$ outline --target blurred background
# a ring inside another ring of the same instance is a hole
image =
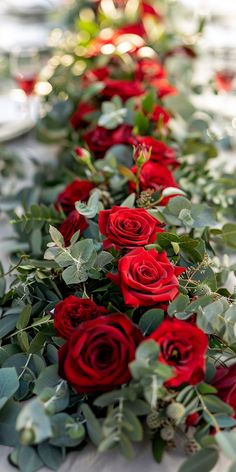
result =
[[[65,43],[73,42],[73,29],[78,35],[89,34],[81,29],[81,19],[86,22],[86,14],[91,21],[91,11],[88,7],[97,2],[80,0],[1,0],[0,5],[0,143],[16,137],[34,125],[40,113],[45,112],[40,105],[40,98],[45,97],[51,93],[50,76],[59,59],[54,52]],[[211,131],[219,138],[230,136],[234,139],[236,129],[236,0],[230,0],[166,0],[160,0],[160,4],[171,4],[173,13],[170,28],[174,25],[175,31],[179,31],[186,46],[197,47],[197,58],[194,64],[194,72],[191,78],[191,84],[193,92],[193,104],[198,108],[215,113],[215,123]],[[102,9],[117,21],[117,9],[114,8],[115,0],[102,0]],[[67,53],[60,58],[64,66],[70,65],[71,57]],[[129,0],[130,11],[136,8],[136,0]],[[170,60],[170,72],[173,65]]]

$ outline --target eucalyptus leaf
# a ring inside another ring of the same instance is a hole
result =
[[[178,472],[209,472],[213,469],[217,462],[219,454],[217,450],[212,448],[204,448],[188,458],[183,464],[180,468]]]

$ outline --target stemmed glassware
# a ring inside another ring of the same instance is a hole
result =
[[[235,85],[236,70],[235,61],[236,57],[236,53],[234,49],[221,47],[213,50],[213,70],[215,86],[217,90],[219,98],[219,112],[216,117],[216,124],[219,129],[219,137],[225,137],[231,135],[233,130],[232,127],[232,117],[230,117],[231,104],[231,100]]]
[[[20,46],[22,47],[16,47],[11,51],[10,58],[10,72],[12,77],[15,81],[18,87],[23,93],[21,96],[21,104],[22,102],[22,95],[23,97],[23,104],[26,112],[30,114],[30,98],[34,93],[35,86],[37,82],[39,73],[41,68],[39,51],[31,47],[25,46],[26,47]]]

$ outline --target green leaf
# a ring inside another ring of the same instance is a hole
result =
[[[117,435],[115,434],[110,434],[109,436],[102,440],[98,446],[98,452],[105,452],[111,449],[117,445]]]
[[[38,398],[34,398],[25,404],[17,418],[16,425],[16,429],[20,434],[27,428],[27,424],[31,423],[30,424],[30,429],[32,430],[34,437],[34,443],[38,443],[43,441],[48,438],[52,437],[53,434],[50,421],[48,415],[46,414],[44,405]]]
[[[56,243],[59,247],[64,246],[64,239],[61,233],[54,227],[50,225],[49,227],[49,231],[52,241]]]
[[[103,268],[107,265],[111,263],[114,259],[114,258],[111,253],[104,251],[102,251],[98,254],[96,264],[100,270],[101,269]]]
[[[56,365],[52,365],[47,367],[40,373],[40,374],[38,378],[36,379],[34,388],[34,392],[37,396],[38,395],[47,387],[54,387],[59,383],[60,379],[59,375],[58,374],[58,366]]]
[[[155,102],[155,96],[153,92],[152,91],[146,95],[145,96],[142,101],[142,105],[143,111],[147,113],[151,113],[153,109]]]
[[[16,328],[19,330],[25,328],[28,324],[32,311],[32,306],[30,305],[26,305],[23,309],[19,316],[19,317],[16,324]]]
[[[42,230],[39,228],[35,228],[32,232],[30,236],[30,240],[32,252],[35,256],[40,256],[41,252],[42,242]]]
[[[81,406],[81,408],[82,412],[86,420],[86,425],[88,433],[89,436],[91,440],[95,445],[95,446],[99,446],[103,438],[103,435],[101,426],[90,407],[86,404],[84,402]]]
[[[206,422],[208,422],[211,426],[215,426],[215,423],[216,421],[220,429],[221,428],[228,428],[235,427],[236,425],[236,420],[233,418],[224,414],[218,413],[214,415],[214,420],[207,412],[203,412],[203,416]]]
[[[156,237],[156,240],[158,244],[164,248],[165,248],[171,245],[172,242],[179,243],[179,238],[176,234],[172,233],[164,232],[162,233],[158,233]]]
[[[134,207],[136,196],[136,194],[135,193],[131,193],[121,204],[121,207],[135,208]]]
[[[51,445],[47,442],[44,442],[38,445],[38,453],[40,458],[47,467],[53,470],[58,470],[62,462],[63,462],[64,456],[61,449],[57,447]]]
[[[105,407],[113,404],[117,402],[120,398],[124,398],[124,394],[122,390],[117,390],[109,392],[108,392],[101,395],[95,399],[94,404],[95,405],[101,407]]]
[[[40,469],[43,465],[43,463],[36,451],[33,447],[26,446],[22,446],[19,448],[18,455],[18,465],[21,472],[35,472]]]
[[[84,239],[84,240],[76,242],[71,250],[71,254],[74,258],[79,259],[80,264],[81,263],[87,263],[91,257],[94,250],[94,243],[92,239]]]
[[[4,338],[4,337],[12,331],[13,331],[16,325],[17,320],[19,315],[17,314],[10,314],[8,315],[3,317],[0,321],[0,339]]]
[[[118,444],[118,447],[122,455],[128,460],[132,460],[134,457],[134,449],[132,444],[128,437],[123,433],[121,433],[120,436],[120,441],[116,444]]]
[[[17,340],[23,352],[27,352],[29,348],[29,341],[28,334],[24,331],[22,331],[17,334]]]
[[[184,312],[189,302],[189,300],[188,296],[181,294],[180,294],[169,304],[168,309],[168,313],[170,316],[174,316],[177,312]]]
[[[203,383],[199,384],[197,388],[200,394],[204,395],[207,394],[212,394],[217,393],[217,389],[211,385],[210,385],[206,383]]]
[[[15,427],[17,417],[21,409],[20,403],[9,400],[1,410],[0,413],[0,444],[7,446],[17,446],[19,439]]]
[[[30,344],[28,352],[31,353],[35,353],[39,352],[48,338],[49,337],[42,332],[38,332],[33,339]]]
[[[68,387],[66,381],[62,380],[56,387],[52,388],[47,387],[43,390],[39,396],[39,399],[44,403],[46,414],[51,415],[63,410],[66,409],[69,403],[69,392]]]
[[[148,335],[152,333],[162,322],[164,318],[164,311],[160,309],[151,309],[147,311],[141,316],[139,323],[139,325],[144,335]]]
[[[158,356],[159,352],[159,347],[155,341],[153,340],[147,340],[149,341],[145,341],[139,345],[136,351],[136,357],[137,361],[142,361],[147,359],[151,356]]]
[[[233,416],[234,412],[233,408],[221,400],[220,399],[220,398],[214,395],[208,395],[203,397],[204,398],[204,402],[206,406],[211,413],[224,413]]]
[[[127,435],[131,441],[139,442],[142,441],[143,437],[143,430],[140,422],[136,415],[126,407],[124,409],[124,415],[125,421],[132,427],[127,431]]]
[[[0,409],[4,406],[11,396],[13,396],[16,391],[18,390],[19,386],[19,382],[17,374],[15,368],[11,367],[7,368],[1,368],[0,371]]]
[[[152,450],[153,456],[155,460],[158,464],[161,463],[166,446],[166,442],[162,439],[159,433],[156,433],[152,441]]]
[[[84,440],[85,436],[85,431],[84,427],[81,423],[77,423],[75,419],[67,413],[62,412],[56,414],[51,417],[51,423],[53,432],[53,436],[50,440],[50,444],[61,447],[65,448],[66,447],[74,448],[74,447],[79,445]]]
[[[168,211],[172,214],[177,217],[179,217],[179,215],[182,210],[187,210],[185,209],[191,210],[192,205],[188,199],[182,196],[177,196],[179,197],[175,197],[170,200],[167,206]]]
[[[99,210],[99,200],[101,195],[101,191],[99,189],[95,189],[92,193],[86,205],[84,202],[79,201],[75,203],[75,207],[78,212],[82,215],[88,218],[94,218],[98,212]]]
[[[141,112],[137,112],[135,115],[134,126],[138,128],[138,134],[142,134],[145,135],[147,130],[148,130],[149,122],[148,118],[143,114]]]
[[[222,235],[226,244],[230,247],[235,248],[236,248],[236,224],[230,223],[228,223],[223,226],[223,230]]]
[[[143,400],[137,398],[133,401],[126,401],[125,406],[136,415],[138,416],[142,416],[147,415],[150,411],[150,405],[148,404]]]
[[[219,456],[218,452],[216,449],[208,448],[204,448],[199,451],[195,454],[189,457],[180,468],[178,472],[208,472],[212,470],[216,464]]]

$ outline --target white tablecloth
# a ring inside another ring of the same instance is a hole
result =
[[[135,448],[136,457],[134,461],[130,462],[122,458],[118,452],[114,451],[104,454],[97,454],[94,448],[90,446],[85,447],[82,451],[70,453],[66,460],[57,472],[143,472],[177,472],[183,461],[183,457],[179,451],[174,451],[170,454],[166,454],[163,461],[160,465],[153,460],[150,445],[146,445],[140,445]],[[16,469],[9,464],[7,458],[10,448],[4,447],[0,447],[0,468],[1,472],[16,472]],[[226,472],[229,468],[230,462],[222,456],[217,466],[211,472]],[[39,472],[49,472],[48,468],[42,468]]]

